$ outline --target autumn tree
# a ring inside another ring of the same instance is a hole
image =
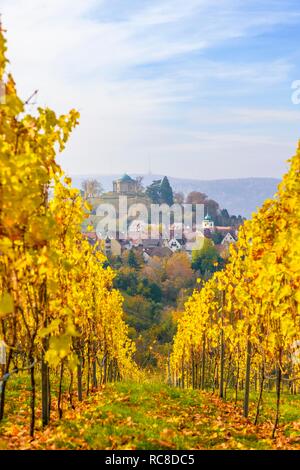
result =
[[[176,288],[182,288],[180,287],[191,285],[192,281],[194,277],[194,274],[192,269],[190,260],[185,252],[175,252],[171,257],[166,260],[165,268],[167,277],[173,283]]]
[[[237,402],[239,393],[243,393],[243,415],[248,418],[250,410],[250,391],[257,389],[257,382],[259,377],[259,391],[253,420],[255,424],[259,422],[265,388],[265,381],[275,385],[276,396],[272,435],[274,437],[280,421],[280,408],[282,388],[284,381],[290,384],[299,384],[299,362],[294,360],[294,348],[297,343],[300,329],[299,312],[300,299],[299,294],[299,252],[300,174],[300,142],[296,155],[292,158],[290,169],[283,179],[274,198],[266,201],[258,212],[240,227],[237,244],[230,247],[230,256],[224,270],[216,273],[193,294],[185,305],[184,313],[179,320],[171,360],[174,383],[182,387],[207,388],[218,389],[220,397],[225,398],[229,387],[233,388]]]
[[[137,192],[143,192],[144,189],[143,184],[143,178],[142,176],[138,176],[135,178],[136,184]]]
[[[180,192],[177,192],[175,191],[173,196],[174,200],[175,203],[179,204],[183,204],[185,199],[184,193],[179,191]]]
[[[103,187],[100,181],[99,181],[95,179],[85,179],[82,183],[82,188],[84,192],[84,196],[86,199],[91,197],[96,198],[94,197],[99,197],[103,192]]]
[[[198,191],[192,191],[187,195],[186,202],[188,204],[204,204],[208,197],[206,194]]]
[[[3,35],[0,30],[0,82],[4,82],[5,100],[0,105],[0,336],[9,352],[1,381],[0,420],[4,417],[5,394],[8,381],[12,373],[23,370],[29,372],[31,393],[30,408],[30,436],[34,435],[36,415],[37,393],[42,395],[42,421],[45,426],[50,420],[51,376],[58,375],[57,410],[60,418],[63,412],[63,383],[66,378],[70,378],[69,391],[70,402],[74,383],[74,373],[77,369],[78,398],[82,398],[82,372],[86,373],[86,394],[90,392],[90,383],[97,383],[97,363],[101,364],[98,376],[102,384],[139,372],[132,359],[134,344],[128,338],[128,329],[123,319],[122,296],[113,287],[114,272],[105,265],[106,260],[98,246],[92,247],[81,233],[82,224],[90,207],[80,196],[80,191],[71,187],[71,179],[64,175],[56,159],[57,151],[63,151],[73,129],[78,123],[79,115],[74,109],[65,115],[58,116],[48,108],[38,108],[32,115],[27,112],[28,99],[24,103],[18,96],[12,75],[5,75],[7,63],[5,55],[6,47]],[[41,381],[37,381],[37,374],[41,370]],[[50,190],[54,197],[49,197]]]

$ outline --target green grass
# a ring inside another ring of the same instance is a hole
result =
[[[287,424],[300,419],[300,396],[291,394],[286,390],[281,393],[280,408],[280,422]],[[262,423],[274,418],[276,411],[276,392],[274,391],[264,391],[259,416],[259,422]],[[249,413],[250,419],[254,420],[256,413],[256,406],[258,399],[259,393],[252,391],[250,394],[250,402]],[[236,404],[241,408],[243,405],[243,392],[240,391],[238,395],[238,400]],[[229,391],[227,401],[235,404],[234,394]]]
[[[175,445],[177,449],[184,449],[186,444],[186,438],[177,432],[178,422],[178,407],[184,409],[188,407],[196,409],[200,406],[199,393],[192,391],[175,391],[161,384],[122,384],[109,385],[106,391],[106,395],[115,394],[115,399],[110,400],[97,409],[97,413],[93,417],[93,425],[85,431],[83,437],[93,449],[111,447],[114,443],[119,448],[129,445],[138,449],[152,449],[169,448]],[[188,444],[192,446],[192,438]]]
[[[237,405],[232,402],[232,396],[226,401],[220,401],[215,395],[194,390],[183,390],[171,387],[156,381],[140,383],[120,383],[110,384],[85,398],[81,404],[75,401],[76,407],[75,411],[70,408],[65,395],[63,420],[58,421],[54,397],[51,425],[45,430],[41,429],[40,417],[37,421],[36,440],[31,443],[23,429],[28,429],[29,419],[29,383],[18,378],[9,384],[7,400],[7,417],[0,427],[0,445],[2,432],[4,436],[1,447],[28,448],[97,449],[253,449],[288,448],[299,448],[300,436],[300,398],[284,393],[282,398],[281,421],[286,423],[279,431],[277,441],[270,439],[275,408],[276,397],[274,392],[265,392],[260,426],[256,427],[251,423],[255,415],[255,404],[256,394],[251,394],[250,420],[245,420],[241,414],[242,403],[240,395]],[[11,439],[11,435],[15,436],[15,442]]]

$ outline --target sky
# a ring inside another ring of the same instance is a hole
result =
[[[292,83],[300,78],[300,0],[0,0],[0,11],[8,42],[8,58],[21,96],[26,100],[36,88],[39,92],[35,103],[41,106],[48,106],[60,113],[76,107],[81,113],[80,126],[75,130],[65,151],[58,159],[69,174],[112,174],[153,172],[172,176],[203,179],[258,177],[279,177],[287,170],[286,160],[293,155],[299,138],[300,106],[292,102]]]

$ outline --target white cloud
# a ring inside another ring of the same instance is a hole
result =
[[[150,4],[141,0],[127,12],[125,5],[130,0],[119,0],[122,12],[117,19],[110,9],[110,0],[1,0],[1,10],[7,33],[11,66],[22,95],[27,98],[35,88],[39,89],[39,105],[48,105],[63,113],[70,107],[78,107],[82,115],[80,128],[75,132],[63,160],[63,165],[72,173],[143,171],[147,170],[149,153],[153,155],[157,172],[167,171],[172,164],[172,174],[195,176],[198,154],[207,159],[207,176],[215,174],[217,162],[226,154],[227,164],[224,175],[248,175],[236,161],[241,152],[253,156],[255,147],[260,158],[269,148],[273,153],[275,141],[270,134],[266,137],[232,133],[221,134],[213,131],[194,134],[196,126],[223,122],[219,112],[205,109],[195,100],[202,97],[252,93],[259,87],[263,88],[287,80],[293,66],[281,58],[255,62],[209,59],[203,53],[229,41],[256,35],[282,24],[289,24],[297,21],[300,12],[282,8],[272,11],[254,10],[260,3],[256,1],[216,0],[153,0]],[[252,124],[256,122],[291,122],[299,117],[297,112],[285,110],[235,108],[227,103],[223,113],[233,125],[237,123]],[[284,160],[290,150],[289,144],[279,142],[276,152],[277,161]],[[268,171],[268,166],[252,159],[257,165],[256,173]],[[224,88],[212,88],[210,83],[215,80],[224,84]],[[174,61],[174,66],[168,71],[163,70],[164,65]],[[281,163],[271,170],[282,168]],[[266,8],[270,3],[264,0]],[[197,60],[192,59],[197,52]]]

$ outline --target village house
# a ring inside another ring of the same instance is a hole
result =
[[[205,216],[202,224],[203,229],[207,229],[214,230],[214,222],[209,214],[205,214],[207,215]]]
[[[223,245],[225,244],[236,243],[236,241],[237,241],[235,237],[231,232],[227,232],[223,239],[221,243]]]
[[[151,258],[155,256],[161,258],[167,258],[171,257],[173,253],[171,249],[165,246],[156,246],[158,247],[147,248],[143,249],[143,257],[145,262],[148,263]]]
[[[170,240],[166,240],[166,246],[173,252],[179,251],[184,249],[184,244],[185,246],[184,240],[182,239],[171,238]]]
[[[120,256],[122,252],[122,250],[121,243],[117,240],[112,238],[107,237],[105,240],[104,245],[104,254],[107,256]]]

